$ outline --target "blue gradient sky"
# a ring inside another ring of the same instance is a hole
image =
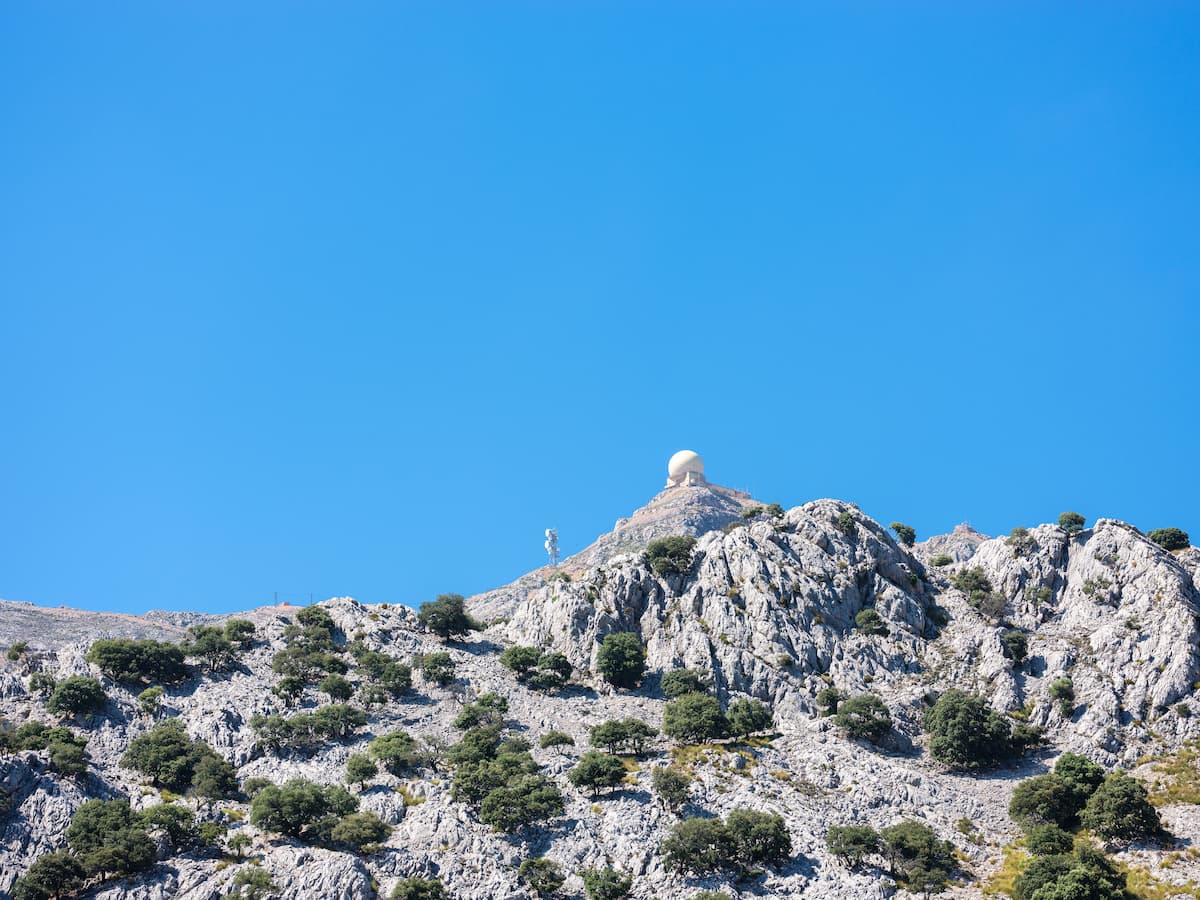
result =
[[[1195,357],[1200,323],[1200,9],[1190,4],[942,4],[590,3],[9,3],[0,13],[0,598],[140,612],[155,607],[225,611],[307,594],[417,603],[441,591],[478,592],[542,564],[541,529],[557,524],[566,551],[578,549],[658,491],[670,452],[688,446],[704,453],[712,479],[788,505],[827,495],[853,500],[884,523],[901,518],[927,536],[966,520],[991,534],[1052,519],[1063,509],[1200,533]]]

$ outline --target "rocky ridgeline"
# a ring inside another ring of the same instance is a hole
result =
[[[565,889],[581,896],[580,870],[610,865],[634,876],[633,897],[688,898],[704,888],[741,896],[882,898],[897,890],[878,870],[851,871],[828,854],[824,841],[829,826],[850,823],[884,827],[909,816],[924,821],[956,846],[974,876],[952,892],[976,898],[1019,832],[1006,813],[1013,783],[1045,769],[1062,749],[1084,753],[1111,768],[1169,754],[1200,735],[1200,716],[1190,716],[1197,671],[1197,550],[1167,553],[1127,524],[1105,518],[1076,535],[1043,525],[1018,541],[986,538],[965,527],[907,548],[854,506],[827,499],[739,524],[749,499],[704,487],[668,491],[572,561],[565,576],[544,571],[474,600],[474,613],[492,624],[463,642],[445,645],[421,629],[412,610],[338,599],[323,603],[342,635],[403,659],[447,649],[457,666],[457,680],[443,688],[417,678],[411,694],[371,709],[369,724],[348,741],[325,743],[312,753],[264,753],[248,723],[255,713],[290,712],[272,692],[271,662],[297,609],[273,606],[242,615],[257,624],[256,642],[232,670],[167,687],[159,716],[172,715],[236,766],[238,776],[341,783],[347,759],[376,735],[398,728],[451,743],[462,734],[450,724],[465,702],[490,690],[507,696],[509,725],[534,743],[533,755],[566,796],[566,814],[512,836],[496,833],[450,795],[447,773],[422,769],[400,779],[380,774],[359,794],[361,806],[395,827],[382,850],[361,857],[307,846],[250,827],[245,802],[221,801],[212,814],[252,839],[247,853],[271,874],[279,897],[385,898],[399,878],[439,876],[456,898],[530,897],[516,875],[522,859],[546,855],[570,874]],[[564,776],[587,747],[589,729],[607,719],[634,717],[658,726],[664,707],[657,677],[682,665],[708,672],[722,701],[751,695],[772,705],[778,735],[770,740],[673,751],[695,778],[692,810],[720,816],[744,807],[782,814],[793,842],[793,859],[747,885],[719,877],[687,878],[666,869],[656,849],[678,818],[652,799],[650,773],[673,758],[671,743],[660,738],[631,769],[623,789],[597,800],[568,786]],[[0,892],[43,853],[61,847],[73,810],[86,798],[128,797],[135,809],[161,802],[162,796],[118,761],[132,739],[153,727],[131,690],[105,679],[108,708],[73,724],[88,737],[92,768],[78,781],[52,775],[38,751],[0,756],[0,784],[9,801],[0,822]],[[0,713],[10,722],[56,719],[27,688],[29,669],[41,668],[58,678],[97,672],[84,658],[89,641],[100,633],[178,638],[183,619],[109,618],[91,635],[78,629],[93,614],[5,604],[0,610],[2,636],[31,643],[27,656],[0,669]],[[983,777],[950,772],[927,756],[918,722],[928,698],[952,686],[980,693],[998,710],[1044,728],[1049,746]],[[107,883],[86,896],[114,900],[208,900],[224,895],[241,866],[201,852],[178,855],[162,848],[157,866],[132,880]],[[817,694],[831,684],[850,694],[872,691],[885,700],[896,727],[880,748],[848,740],[817,709]],[[498,653],[509,644],[533,645],[563,652],[578,670],[574,684],[561,692],[532,692],[497,661]],[[648,677],[637,691],[617,691],[595,676],[599,641],[612,632],[635,632],[647,650]],[[659,577],[622,534],[634,524],[637,545],[667,533],[700,533],[688,572]],[[1166,806],[1162,817],[1177,839],[1200,840],[1195,806]],[[992,589],[984,604],[953,586],[956,575],[978,568]],[[1029,658],[1018,668],[1006,654],[1003,636],[1013,630],[1026,635]],[[538,750],[536,737],[553,727],[574,737],[574,747]],[[1156,868],[1166,851],[1143,846],[1127,853],[1126,861]],[[862,610],[875,609],[887,634],[868,634],[854,623]],[[1170,880],[1200,878],[1198,863],[1188,858],[1170,868]],[[1050,685],[1069,677],[1074,700],[1051,697]],[[301,706],[319,702],[311,687]]]

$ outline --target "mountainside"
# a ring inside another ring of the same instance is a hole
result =
[[[296,607],[269,607],[238,616],[256,626],[245,648],[209,671],[198,651],[189,658],[198,669],[166,685],[158,710],[146,711],[137,698],[149,683],[119,682],[85,659],[91,640],[114,635],[180,641],[191,618],[110,616],[5,603],[0,609],[0,640],[29,644],[0,668],[0,712],[13,728],[33,719],[64,723],[88,740],[86,774],[62,775],[48,750],[21,750],[0,756],[0,892],[41,856],[64,847],[72,814],[87,798],[128,798],[135,812],[175,798],[121,760],[131,741],[173,717],[236,769],[237,780],[307,778],[324,785],[343,783],[348,760],[378,736],[400,729],[429,742],[411,765],[354,783],[359,810],[376,814],[393,831],[356,854],[315,828],[292,837],[253,824],[249,797],[232,793],[212,804],[184,800],[202,819],[247,839],[240,852],[173,843],[153,828],[157,863],[130,877],[85,885],[78,896],[130,900],[222,898],[250,868],[268,872],[274,887],[259,896],[385,898],[406,877],[436,877],[454,898],[533,897],[518,871],[523,860],[544,856],[562,866],[565,895],[584,896],[581,871],[609,867],[632,876],[632,897],[688,898],[706,889],[738,897],[882,898],[904,890],[879,858],[852,868],[825,846],[830,826],[859,824],[881,829],[910,818],[930,826],[958,855],[950,895],[980,898],[1022,834],[1007,812],[1014,784],[1050,769],[1064,750],[1134,772],[1151,786],[1170,840],[1111,841],[1112,856],[1138,877],[1180,886],[1181,895],[1198,896],[1200,812],[1200,793],[1166,788],[1200,781],[1190,749],[1200,734],[1193,693],[1200,676],[1200,551],[1166,551],[1128,524],[1105,518],[1073,534],[1051,524],[992,539],[966,528],[907,547],[854,505],[823,499],[786,511],[759,509],[747,495],[705,485],[669,489],[556,571],[542,570],[467,604],[486,627],[454,642],[438,639],[410,609],[337,598],[318,605],[332,619],[326,635],[295,627]],[[597,797],[567,780],[602,721],[634,718],[660,728],[665,714],[662,675],[684,667],[702,672],[723,708],[752,697],[771,707],[774,725],[742,741],[650,738],[642,754],[624,753],[621,784]],[[507,733],[527,739],[533,760],[508,801],[514,805],[547,785],[562,792],[563,810],[506,834],[481,821],[486,805],[462,800],[467,764],[447,762],[445,749],[468,734],[462,711],[487,720],[488,693],[504,696]],[[781,815],[792,845],[786,860],[755,866],[740,879],[728,866],[678,872],[659,848],[683,815],[726,816],[742,808]],[[1042,729],[1042,744],[981,771],[954,769],[932,757],[921,717],[936,697],[954,688],[980,695],[1008,724]],[[279,736],[254,716],[310,714],[337,696],[319,671],[291,705],[274,691],[305,641],[333,643],[321,667],[347,666],[349,704],[368,714],[336,733]],[[828,688],[880,697],[892,727],[874,741],[851,739],[835,717],[822,714]],[[34,675],[99,677],[107,697],[101,711],[52,714]],[[602,641],[615,633],[633,633],[645,651],[646,674],[637,688],[615,688],[600,676]],[[500,652],[517,645],[563,654],[575,671],[568,686],[548,688],[500,663]],[[656,570],[642,552],[652,539],[681,533],[699,536],[679,571]],[[661,801],[652,775],[667,764],[690,776],[690,797],[678,812]],[[376,693],[382,661],[416,662],[412,689]],[[421,656],[446,651],[456,670],[444,685]],[[569,735],[574,745],[538,746],[551,729]]]

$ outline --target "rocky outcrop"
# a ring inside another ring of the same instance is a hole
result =
[[[515,874],[523,858],[544,855],[563,864],[570,891],[582,892],[581,869],[609,864],[635,875],[635,898],[690,896],[703,888],[767,897],[884,898],[895,888],[880,871],[850,872],[825,852],[825,833],[835,823],[887,825],[908,816],[923,819],[954,844],[977,875],[986,875],[997,862],[997,847],[1016,837],[1006,809],[1013,782],[1044,769],[1056,750],[1077,749],[1113,767],[1172,750],[1200,736],[1200,718],[1187,715],[1200,674],[1196,550],[1167,554],[1129,525],[1104,518],[1074,537],[1048,524],[1018,543],[965,529],[906,548],[854,505],[824,499],[726,531],[748,501],[708,486],[667,491],[550,580],[536,573],[475,605],[475,614],[494,623],[465,642],[445,645],[421,630],[412,610],[339,598],[322,603],[344,637],[404,659],[446,649],[458,667],[458,679],[444,689],[417,679],[412,695],[370,709],[370,724],[346,742],[324,744],[311,752],[267,754],[248,725],[255,713],[290,712],[272,692],[271,662],[297,609],[272,606],[243,614],[256,623],[258,640],[233,669],[168,688],[159,715],[172,715],[237,766],[239,776],[341,782],[348,755],[363,751],[372,736],[398,728],[445,743],[458,739],[452,720],[465,701],[491,690],[509,699],[508,725],[534,743],[533,755],[567,798],[565,815],[512,837],[496,834],[451,797],[447,773],[425,769],[400,779],[380,774],[359,794],[361,806],[395,827],[383,850],[364,857],[303,846],[250,826],[247,804],[231,800],[203,813],[251,836],[250,857],[272,876],[279,897],[373,899],[407,876],[438,876],[456,898],[529,897]],[[9,804],[0,818],[0,893],[40,854],[60,846],[73,810],[88,797],[125,796],[139,809],[163,799],[119,760],[131,740],[154,725],[138,708],[135,688],[104,682],[110,700],[104,714],[70,724],[88,736],[93,771],[78,782],[51,775],[39,752],[0,756],[0,783]],[[605,719],[635,717],[658,726],[664,707],[658,676],[681,665],[706,670],[723,701],[753,695],[773,705],[778,735],[768,741],[679,750],[660,738],[631,768],[623,788],[600,801],[572,789],[564,777]],[[677,818],[653,800],[653,769],[673,761],[694,776],[690,813],[720,815],[745,806],[781,814],[796,848],[791,863],[766,873],[750,887],[667,872],[656,849]],[[1048,750],[980,779],[946,771],[924,754],[918,721],[926,698],[954,685],[980,692],[998,709],[1044,727]],[[170,855],[138,879],[103,885],[88,896],[125,900],[209,900],[227,892],[239,867],[200,852]],[[897,728],[882,750],[848,740],[815,711],[816,694],[828,685],[882,696]],[[530,690],[497,662],[497,653],[515,642],[560,650],[579,671],[571,688],[548,694]],[[594,676],[597,650],[606,634],[636,632],[646,649],[649,672],[640,690],[616,691]],[[0,713],[12,723],[54,717],[25,689],[31,665],[0,661]],[[84,658],[90,635],[77,629],[90,613],[77,614],[61,640],[49,636],[37,666],[59,676],[95,672]],[[648,539],[690,531],[700,533],[687,574],[660,578],[641,556]],[[999,598],[985,615],[953,583],[957,573],[979,567]],[[122,616],[131,635],[177,636],[177,625]],[[1027,636],[1030,657],[1018,666],[1006,655],[1003,635],[1015,629]],[[535,738],[550,728],[568,732],[576,743],[560,751],[538,749]],[[1067,711],[1048,692],[1059,678],[1071,678],[1076,698]],[[35,607],[20,622],[44,636],[64,618],[59,610],[39,624]],[[869,607],[880,616],[887,633],[865,633],[855,618]],[[956,890],[961,897],[980,897],[978,880]],[[322,699],[310,688],[299,709],[312,710]],[[1184,840],[1199,817],[1177,816]],[[948,565],[928,565],[938,553],[952,557]]]

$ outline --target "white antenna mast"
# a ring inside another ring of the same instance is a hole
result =
[[[559,560],[558,531],[552,527],[545,530],[545,539],[544,546],[549,557],[551,567],[557,567]]]

